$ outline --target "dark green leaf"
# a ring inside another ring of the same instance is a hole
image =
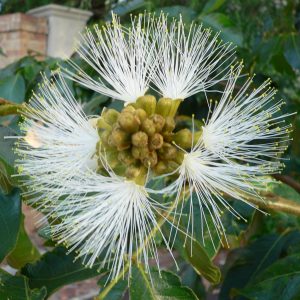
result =
[[[125,277],[125,279],[121,280],[118,281],[105,297],[105,300],[122,300],[125,293],[128,288],[128,281]],[[98,281],[98,284],[101,288],[100,293],[102,289],[104,289],[107,282],[108,275],[107,275],[103,277]]]
[[[17,241],[14,250],[8,255],[7,260],[10,266],[15,267],[13,268],[19,269],[28,263],[31,263],[37,260],[40,256],[39,252],[36,248],[32,243],[27,234],[24,227],[24,215],[22,215],[22,219],[19,232]]]
[[[6,272],[0,269],[0,299],[7,300],[41,300],[46,299],[46,289],[44,288],[31,290],[28,286],[28,279],[23,276],[13,276]]]
[[[224,4],[225,0],[211,0],[207,1],[201,13],[204,14],[208,14],[218,9]]]
[[[0,81],[0,97],[2,97],[13,102],[17,103],[21,103],[24,101],[25,93],[25,83],[24,78],[18,73],[13,76],[10,76],[5,78]]]
[[[270,192],[273,193],[277,195],[293,201],[300,202],[300,194],[292,188],[286,184],[283,183],[279,181],[275,181],[275,180],[272,182],[267,184],[266,188],[266,192]]]
[[[185,23],[191,22],[196,18],[197,14],[192,8],[186,6],[176,5],[171,5],[173,6],[168,6],[162,7],[156,10],[157,15],[158,14],[162,11],[166,14],[171,18],[178,18],[179,15],[181,15]]]
[[[158,270],[151,270],[151,278],[145,271],[141,265],[132,267],[132,274],[130,280],[130,300],[138,300],[142,299],[153,300],[166,299],[171,300],[184,299],[186,300],[197,299],[194,293],[188,288],[181,285],[179,277],[172,273],[167,271],[162,270],[160,277]]]
[[[236,28],[229,17],[224,14],[220,13],[211,13],[213,14],[206,15],[202,15],[199,17],[202,22],[207,26],[210,27],[216,31],[221,31],[220,35],[222,39],[226,42],[231,42],[236,45],[241,46],[243,42],[243,37],[239,31]]]
[[[15,154],[13,150],[15,140],[7,137],[15,136],[16,134],[13,130],[7,127],[4,127],[0,126],[0,162],[2,162],[5,166],[8,174],[11,175],[14,173],[14,168]]]
[[[19,192],[18,190],[13,190],[10,194],[6,195],[0,194],[0,235],[1,239],[0,248],[0,261],[2,261],[14,247],[16,243],[18,235],[21,219],[21,202]]]
[[[74,254],[67,254],[65,249],[61,247],[56,247],[53,251],[45,253],[38,261],[32,264],[27,264],[21,271],[22,274],[29,278],[29,286],[32,288],[40,288],[44,286],[47,288],[48,296],[56,290],[63,286],[74,282],[83,280],[99,275],[99,273],[97,270],[101,262],[95,264],[93,268],[88,268],[84,267],[81,260],[74,261]]]
[[[295,254],[284,258],[277,261],[266,269],[258,276],[248,285],[238,293],[242,295],[248,299],[265,300],[271,300],[275,299],[286,300],[293,300],[300,299],[300,254]]]
[[[290,33],[292,34],[288,35],[284,42],[284,54],[287,60],[292,67],[297,69],[300,70],[300,37],[299,33]]]
[[[219,300],[229,300],[231,291],[233,289],[242,289],[265,269],[275,262],[284,253],[290,252],[300,241],[300,236],[298,231],[289,232],[287,231],[279,235],[267,235],[257,240],[250,245],[244,248],[236,249],[229,253],[224,270],[225,272],[224,277],[224,281],[221,288],[220,296]]]

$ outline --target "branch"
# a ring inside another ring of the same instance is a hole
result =
[[[272,176],[274,177],[274,178],[290,186],[294,189],[300,193],[300,183],[295,180],[291,177],[287,175],[284,175],[276,174]]]
[[[258,206],[263,209],[269,209],[286,213],[292,214],[298,216],[300,216],[300,204],[294,201],[289,200],[285,198],[274,194],[269,192],[264,192],[260,194],[266,199],[262,200],[258,198],[245,196],[247,197],[244,198],[249,202],[253,204]]]
[[[24,109],[25,106],[22,104],[17,104],[9,101],[5,99],[0,97],[0,116],[5,116],[15,114],[21,114]]]

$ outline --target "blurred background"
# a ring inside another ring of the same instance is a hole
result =
[[[105,0],[71,0],[61,1],[39,0],[0,0],[0,97],[16,103],[27,101],[41,80],[41,70],[49,75],[51,70],[55,70],[58,64],[65,66],[65,58],[73,57],[82,68],[87,69],[74,53],[75,41],[80,31],[86,26],[103,23],[110,20],[112,10],[119,15],[123,24],[130,23],[130,15],[145,11],[159,13],[163,11],[172,17],[178,17],[180,13],[187,24],[194,22],[221,32],[220,36],[226,42],[231,42],[235,45],[238,59],[244,61],[245,67],[244,72],[255,76],[255,83],[259,84],[268,78],[272,79],[274,85],[278,90],[278,98],[284,98],[287,104],[283,112],[300,112],[300,0],[180,0],[176,1],[164,0],[121,0],[117,1]],[[220,251],[214,261],[223,268],[223,276],[228,275],[221,285],[213,287],[203,280],[183,279],[197,291],[198,299],[236,299],[229,291],[246,285],[249,278],[245,277],[253,265],[258,264],[262,255],[277,246],[272,241],[286,231],[299,233],[299,218],[282,213],[274,213],[271,218],[266,219],[261,215],[251,215],[251,224],[243,225],[231,220],[227,220],[229,232],[234,237],[233,248],[247,247],[250,242],[258,243],[250,249],[259,248],[260,252],[251,255],[235,251]],[[293,128],[293,140],[286,154],[286,167],[283,173],[274,177],[289,186],[277,187],[277,194],[283,196],[289,193],[291,199],[300,202],[300,114],[291,116]],[[70,82],[70,88],[87,114],[99,113],[103,106],[117,106],[117,102]],[[98,293],[97,278],[77,284],[70,285],[51,296],[50,300],[67,299],[91,299]],[[180,108],[182,113],[197,111],[202,116],[206,115],[206,104],[203,95],[195,95]],[[46,249],[36,232],[32,210],[24,207],[27,217],[26,228],[42,253]],[[16,129],[18,120],[17,116],[7,116],[0,119],[1,124]],[[290,251],[282,245],[276,256],[272,256],[272,263]],[[243,269],[236,266],[236,257],[242,257],[248,263]],[[294,241],[300,241],[298,234]],[[300,248],[298,243],[291,246]],[[165,266],[170,262],[166,259]]]

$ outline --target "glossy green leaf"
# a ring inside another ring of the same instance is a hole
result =
[[[275,180],[266,185],[266,192],[270,192],[275,194],[277,195],[293,201],[300,202],[300,194],[291,187],[279,181],[275,181]]]
[[[201,13],[204,14],[208,14],[218,9],[224,4],[225,0],[211,0],[207,1]]]
[[[263,300],[271,300],[275,299],[286,300],[293,300],[300,299],[300,253],[294,255],[288,256],[277,261],[266,269],[258,276],[248,285],[243,289],[237,292],[237,293],[242,295],[248,299]]]
[[[10,194],[6,195],[0,194],[0,235],[1,239],[0,248],[0,261],[2,261],[14,247],[16,243],[18,235],[21,219],[21,202],[19,192],[18,190],[13,190]]]
[[[216,31],[220,31],[220,35],[222,39],[226,42],[231,42],[235,45],[241,46],[243,42],[243,37],[239,31],[236,28],[232,22],[232,21],[227,15],[220,13],[213,13],[206,15],[202,15],[199,17],[201,22],[203,22],[205,26],[210,27]]]
[[[41,300],[46,299],[46,289],[44,288],[31,290],[28,285],[28,281],[26,277],[22,276],[13,276],[6,272],[0,269],[0,299],[7,300]]]
[[[118,281],[105,297],[105,300],[122,300],[126,291],[127,291],[128,287],[128,282],[127,278],[125,278],[123,279]],[[104,289],[105,289],[106,284],[110,283],[107,281],[108,275],[104,275],[98,282],[99,287],[100,285],[100,292]]]
[[[7,256],[7,261],[9,265],[17,269],[19,269],[28,263],[31,263],[37,260],[40,256],[39,252],[36,248],[32,243],[25,230],[24,225],[24,215],[22,215],[22,218],[18,236],[17,241],[15,247],[11,253]]]
[[[243,288],[263,271],[271,265],[285,253],[290,253],[300,242],[300,233],[297,231],[290,232],[286,231],[280,235],[275,234],[264,236],[248,246],[244,248],[235,249],[229,253],[224,270],[224,279],[220,293],[219,300],[229,300],[232,290]]]
[[[10,101],[17,103],[22,103],[25,99],[25,91],[26,93],[25,87],[25,83],[24,78],[18,73],[13,76],[10,76],[0,80],[0,97],[2,97]]]
[[[40,288],[44,286],[47,288],[48,296],[56,290],[65,285],[78,281],[80,281],[99,275],[97,268],[99,268],[100,262],[96,262],[93,268],[87,268],[83,265],[81,260],[74,261],[74,254],[67,254],[66,249],[61,247],[56,247],[53,251],[45,253],[39,260],[32,264],[28,264],[21,270],[21,274],[25,275],[29,281],[29,286],[32,288]]]
[[[163,299],[174,300],[183,299],[188,300],[197,299],[196,295],[189,288],[182,286],[179,277],[172,273],[167,271],[162,270],[160,277],[158,270],[151,270],[151,277],[147,274],[142,266],[140,265],[132,267],[132,274],[130,280],[130,299],[133,300],[147,299],[148,300],[156,300]]]
[[[284,54],[287,60],[292,67],[296,69],[300,70],[300,34],[298,33],[292,33],[287,36],[284,42]]]

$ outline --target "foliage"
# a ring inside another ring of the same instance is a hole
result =
[[[248,223],[234,218],[225,212],[223,219],[229,243],[232,248],[228,249],[226,242],[212,245],[209,236],[216,236],[217,232],[204,232],[204,239],[200,238],[201,234],[196,232],[194,240],[186,242],[184,236],[179,233],[175,239],[174,249],[179,267],[179,272],[174,266],[160,274],[154,268],[150,278],[141,265],[135,266],[131,275],[129,292],[131,299],[205,299],[209,294],[220,289],[219,300],[256,299],[260,300],[277,299],[291,300],[300,298],[300,243],[300,228],[299,217],[282,212],[270,211],[271,216],[266,216],[239,203],[234,203],[234,208],[238,209],[246,218]],[[150,0],[108,1],[76,1],[23,0],[21,6],[19,1],[2,1],[2,13],[23,11],[52,2],[93,10],[95,16],[91,23],[99,22],[99,16],[106,20],[110,19],[110,8],[118,13],[125,23],[130,19],[130,14],[146,10],[159,12],[162,10],[175,17],[181,13],[185,21],[201,23],[221,32],[222,40],[235,43],[238,58],[244,60],[246,71],[251,75],[256,73],[255,80],[257,84],[270,77],[279,91],[279,97],[283,97],[287,103],[285,110],[290,113],[300,110],[300,2],[296,0],[234,0],[230,1],[220,0],[201,1],[197,0]],[[18,275],[13,276],[0,269],[0,299],[46,299],[56,290],[65,285],[99,275],[99,299],[122,299],[127,290],[128,282],[122,278],[110,284],[106,284],[107,270],[85,269],[79,260],[74,261],[73,254],[67,254],[63,247],[55,247],[41,256],[28,237],[24,228],[20,195],[15,178],[13,144],[12,140],[3,137],[14,135],[20,118],[13,116],[5,116],[0,119],[0,187],[0,231],[1,241],[0,252],[1,260],[6,259],[7,263],[18,270]],[[42,78],[40,72],[44,71],[48,77],[58,64],[65,65],[63,60],[48,58],[43,61],[38,61],[33,57],[25,57],[0,71],[0,97],[19,105],[28,100]],[[295,115],[290,117],[294,127],[293,140],[285,156],[291,159],[286,161],[285,176],[278,176],[299,190],[300,168],[300,117]],[[117,107],[118,102],[69,82],[69,87],[87,114],[98,114],[104,106]],[[300,196],[294,189],[283,183],[266,186],[265,193],[278,202],[285,199],[299,206]],[[199,94],[188,100],[181,108],[182,113],[198,111],[203,117],[206,112],[204,98]],[[53,246],[47,234],[41,234],[48,245]],[[82,68],[87,68],[78,58],[73,57]],[[157,238],[157,245],[163,249],[163,242]],[[210,285],[209,289],[202,287],[203,282]],[[169,230],[166,223],[161,230]],[[222,259],[226,254],[226,261],[224,265]],[[181,226],[188,221],[183,218]]]

